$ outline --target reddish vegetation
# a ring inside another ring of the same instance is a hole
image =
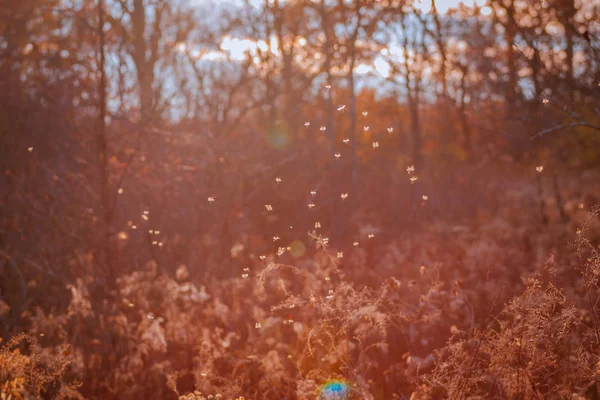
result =
[[[400,399],[597,399],[600,395],[600,219],[600,87],[598,6],[571,0],[488,0],[473,8],[461,7],[443,15],[434,6],[428,13],[411,0],[266,0],[259,5],[147,0],[5,0],[0,7],[0,400],[44,398],[101,399],[387,400]],[[234,43],[245,43],[244,53],[235,55]]]

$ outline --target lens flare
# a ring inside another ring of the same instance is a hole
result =
[[[290,249],[290,254],[294,257],[298,258],[304,256],[306,252],[306,248],[305,244],[301,241],[299,240],[295,240],[289,245]]]
[[[321,388],[320,393],[319,400],[344,400],[348,399],[349,394],[350,390],[350,386],[346,383],[342,381],[338,380],[333,380],[325,383]]]
[[[271,148],[281,150],[286,148],[290,144],[291,138],[289,132],[284,125],[280,123],[274,125],[269,128],[267,132],[266,139],[267,143]]]

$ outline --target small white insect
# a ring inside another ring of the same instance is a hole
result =
[[[308,208],[310,209],[316,206],[315,205],[314,203],[310,203],[309,205],[308,203]]]
[[[341,195],[341,199],[344,200],[348,197],[348,193],[342,193]]]
[[[346,107],[345,105],[340,105],[342,106],[337,107],[337,111],[340,112],[344,111]]]
[[[209,197],[207,198],[208,202],[214,202],[215,200],[215,198],[213,197]]]
[[[281,183],[282,181],[283,180],[279,177],[276,177],[275,179],[276,183]]]
[[[390,134],[394,132],[394,129],[391,127],[387,128],[388,135],[389,134]]]
[[[374,149],[379,147],[379,143],[377,142],[373,142],[372,146],[373,146]]]
[[[28,147],[28,151],[31,152],[33,151],[33,147]]]
[[[350,141],[350,139],[346,138],[345,139],[344,138],[342,142],[345,144],[348,144]]]
[[[315,222],[315,228],[318,229],[316,228],[321,228],[321,226],[320,222],[316,221],[318,222]]]
[[[537,166],[536,169],[537,172],[540,173],[543,171],[544,167],[540,165],[541,166]]]
[[[362,114],[365,118],[368,114],[368,112],[364,111],[363,113],[362,111]]]
[[[304,125],[305,127],[309,127],[310,125],[310,121],[309,123],[308,121],[304,123]]]
[[[343,258],[343,252],[337,252],[337,258],[339,259]]]
[[[274,236],[273,238],[273,242],[276,242],[280,240],[280,237],[278,236]]]
[[[374,238],[375,235],[373,233],[369,233],[371,234],[368,234],[368,238],[370,239]]]
[[[319,130],[322,132],[326,131],[327,127],[326,129],[326,126],[321,126]]]
[[[364,132],[368,132],[370,130],[370,126],[364,126],[363,129]]]
[[[122,189],[124,188],[119,188],[117,192],[119,193],[117,194],[122,194],[124,190]]]
[[[268,204],[266,205],[265,206],[266,210],[269,211],[273,211],[272,205]]]
[[[310,192],[312,196],[315,196],[317,194],[316,190],[314,190]]]
[[[416,176],[412,176],[410,179],[411,184],[414,184],[418,179],[418,177]]]
[[[336,160],[340,158],[341,156],[341,154],[339,153],[335,153],[334,155],[336,159]]]
[[[409,165],[411,166],[408,166],[406,170],[408,174],[410,174],[414,172],[415,170],[415,169],[414,165]]]

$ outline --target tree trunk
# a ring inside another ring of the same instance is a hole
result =
[[[436,29],[436,41],[439,53],[440,53],[440,77],[442,85],[442,91],[441,96],[445,104],[447,97],[447,90],[446,67],[446,62],[447,58],[445,45],[440,22],[436,6],[435,0],[432,0],[432,13]]]
[[[322,27],[325,37],[324,47],[325,63],[325,69],[327,84],[329,88],[326,93],[327,111],[327,134],[331,143],[331,157],[333,158],[336,151],[334,120],[333,91],[333,79],[331,69],[331,41],[329,29],[329,22],[327,16],[327,10],[325,6],[325,0],[322,0],[320,9],[321,15]]]
[[[421,140],[421,125],[420,121],[419,108],[418,97],[411,93],[408,97],[408,102],[411,124],[411,145],[412,143],[411,151],[412,163],[418,168],[422,168],[422,158],[421,149],[422,145]]]
[[[154,68],[158,43],[159,34],[154,31],[150,41],[146,41],[146,13],[144,0],[133,0],[134,7],[131,15],[133,47],[133,59],[136,68],[139,92],[139,101],[141,120],[144,121],[151,117],[154,104],[154,92],[153,88],[154,76]],[[158,7],[155,11],[155,29],[159,27],[161,11]],[[148,44],[150,44],[150,54],[148,54]]]
[[[110,243],[111,241],[110,226],[112,221],[112,211],[110,205],[110,198],[108,178],[108,153],[106,134],[106,77],[105,70],[106,58],[105,54],[104,13],[104,0],[98,0],[98,7],[99,65],[100,78],[98,84],[99,101],[98,108],[97,147],[98,164],[100,175],[100,191],[102,211],[103,213],[102,262],[106,283],[110,288],[114,284],[116,278],[113,273],[113,262]]]
[[[466,76],[468,72],[468,68],[464,65],[462,69],[461,84],[460,83],[461,91],[461,95],[460,106],[459,110],[461,126],[463,131],[464,141],[464,149],[466,153],[468,161],[473,161],[474,157],[474,153],[472,137],[467,115],[466,114]]]
[[[354,68],[356,64],[356,43],[361,25],[361,17],[360,12],[362,5],[360,0],[356,0],[355,9],[357,20],[356,26],[349,43],[349,50],[350,62],[348,74],[348,79],[350,95],[350,136],[352,152],[352,192],[355,196],[358,185],[359,179],[359,166],[357,154],[357,142],[356,138],[357,120],[357,115],[356,94]]]
[[[568,100],[570,101],[569,107],[573,107],[574,94],[575,90],[574,83],[574,42],[575,28],[573,24],[574,22],[574,17],[577,11],[573,0],[565,0],[560,2],[559,18],[561,23],[564,27],[565,31],[565,40],[566,44],[565,53],[566,57],[565,62],[567,68],[566,77],[566,89],[569,94]]]
[[[508,72],[508,82],[505,91],[505,98],[507,106],[507,119],[514,118],[517,105],[516,104],[517,82],[517,73],[516,56],[513,47],[516,35],[517,28],[514,16],[515,11],[513,2],[509,6],[505,8],[508,21],[505,26],[505,39],[507,47],[506,59]]]

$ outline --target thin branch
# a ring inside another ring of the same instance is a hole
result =
[[[600,126],[596,126],[588,123],[582,120],[567,124],[557,125],[540,131],[530,137],[532,139],[538,139],[544,136],[553,132],[580,126],[587,127],[596,130],[600,131]]]

